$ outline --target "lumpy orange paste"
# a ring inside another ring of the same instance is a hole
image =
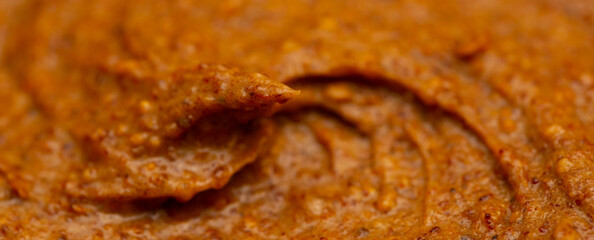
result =
[[[5,239],[512,239],[594,239],[594,2],[586,0],[412,0],[387,1],[179,0],[166,1],[144,0],[5,0],[0,3],[0,234]]]

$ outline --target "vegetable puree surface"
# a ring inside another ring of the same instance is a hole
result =
[[[594,14],[594,0],[372,0],[368,1],[190,0],[155,1],[147,0],[1,0],[0,5],[0,231],[0,237],[7,239],[524,239],[594,239]]]

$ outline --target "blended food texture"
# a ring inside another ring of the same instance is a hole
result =
[[[594,239],[594,1],[584,0],[341,0],[257,0],[126,0],[0,0],[0,159],[0,239],[520,239]]]

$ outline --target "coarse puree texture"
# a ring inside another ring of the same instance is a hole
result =
[[[594,1],[588,0],[252,0],[0,0],[0,238],[7,239],[494,239],[594,239]]]

